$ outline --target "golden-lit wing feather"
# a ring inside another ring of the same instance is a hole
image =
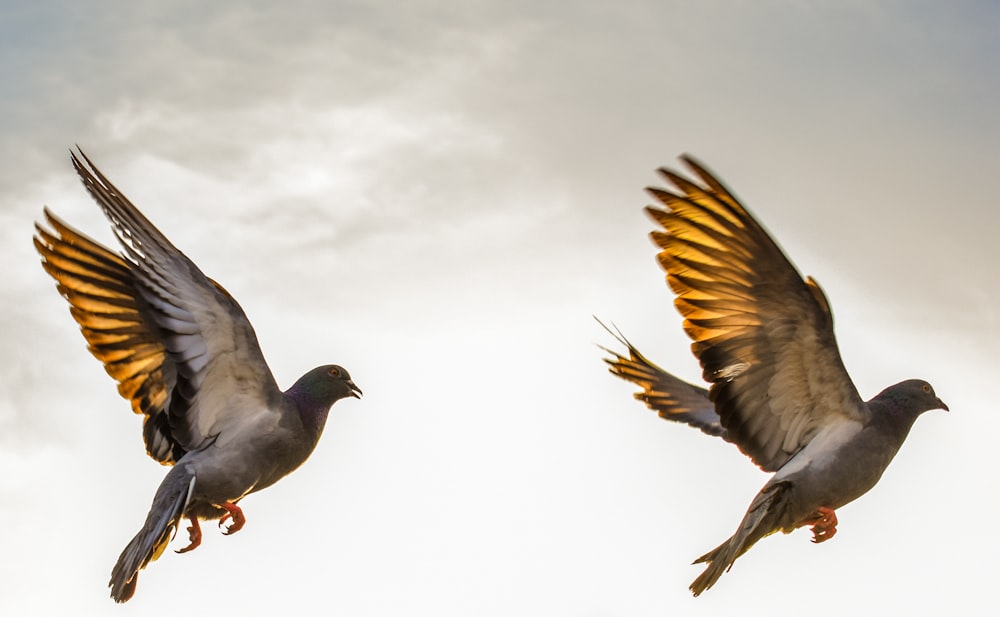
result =
[[[234,299],[181,252],[81,153],[71,155],[73,164],[83,184],[111,222],[124,252],[119,256],[45,212],[53,232],[40,228],[35,240],[46,270],[55,278],[95,356],[104,363],[107,370],[119,383],[119,390],[146,419],[143,433],[151,456],[169,465],[186,452],[224,441],[248,423],[273,424],[280,420],[280,411],[272,404],[281,395],[261,352],[253,328]]]
[[[684,423],[699,429],[707,434],[729,440],[706,389],[688,383],[668,373],[644,356],[620,333],[612,331],[605,326],[616,339],[627,348],[628,357],[610,349],[601,347],[613,357],[604,359],[611,373],[640,387],[641,391],[634,393],[634,397],[666,420]]]
[[[647,207],[648,214],[663,228],[650,234],[661,250],[657,257],[676,296],[675,306],[684,318],[684,329],[693,342],[692,350],[701,363],[704,379],[712,384],[709,394],[729,439],[766,471],[774,471],[809,441],[821,427],[838,416],[864,421],[868,412],[844,368],[833,333],[832,316],[824,295],[814,281],[803,279],[770,236],[718,179],[688,156],[681,158],[705,185],[699,185],[665,168],[659,171],[676,189],[647,189],[665,208]]]
[[[149,456],[164,464],[172,464],[186,452],[172,437],[165,412],[176,380],[176,370],[144,309],[136,291],[134,278],[125,261],[105,247],[63,222],[46,209],[45,215],[49,230],[37,223],[34,243],[43,260],[43,268],[57,281],[57,289],[70,304],[71,314],[80,326],[90,351],[104,366],[109,375],[117,381],[120,394],[131,402],[133,411],[144,416],[144,438]]]

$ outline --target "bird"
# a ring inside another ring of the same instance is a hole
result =
[[[44,269],[55,281],[92,353],[117,383],[119,393],[143,419],[142,433],[148,456],[170,468],[157,490],[143,526],[120,554],[109,581],[112,599],[123,604],[135,594],[139,571],[161,555],[186,518],[189,544],[177,553],[192,551],[202,542],[200,520],[218,520],[226,535],[239,531],[247,520],[238,502],[247,495],[270,486],[300,466],[316,447],[333,403],[347,397],[361,398],[362,392],[343,367],[333,364],[313,368],[282,393],[265,361],[253,327],[235,299],[183,254],[103,175],[79,147],[70,159],[83,185],[107,216],[123,251],[118,254],[70,226],[45,207],[45,225],[36,221],[34,241]]]
[[[677,309],[708,388],[691,384],[665,371],[637,350],[621,333],[605,327],[626,349],[621,353],[604,347],[609,372],[642,388],[633,395],[665,419],[690,425],[735,445],[762,470],[773,474],[751,502],[734,535],[693,562],[707,566],[689,587],[696,597],[713,586],[741,555],[766,536],[811,525],[813,543],[828,541],[837,531],[836,511],[873,488],[905,439],[917,417],[927,410],[949,409],[925,380],[909,379],[888,387],[865,402],[845,369],[835,338],[831,308],[825,294],[813,277],[804,278],[765,229],[717,177],[691,155],[682,155],[680,159],[694,175],[693,179],[665,167],[658,171],[672,187],[646,189],[657,202],[644,210],[658,226],[650,235]]]

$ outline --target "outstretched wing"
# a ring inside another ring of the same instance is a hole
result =
[[[682,159],[705,184],[701,187],[672,171],[661,168],[662,175],[675,186],[675,190],[647,189],[666,209],[650,206],[645,210],[664,230],[651,232],[652,240],[663,250],[657,255],[671,289],[676,293],[675,306],[684,318],[684,329],[693,341],[692,350],[701,363],[704,379],[712,384],[709,393],[729,438],[763,470],[774,471],[803,446],[827,423],[847,419],[864,422],[869,412],[843,366],[833,332],[832,315],[823,292],[812,279],[803,280],[775,242],[720,181],[689,156]]]
[[[169,405],[170,395],[176,383],[176,368],[152,324],[136,291],[134,277],[123,259],[62,221],[46,209],[45,216],[51,231],[37,223],[34,245],[43,258],[42,267],[57,281],[57,290],[69,301],[71,313],[80,326],[91,353],[102,362],[106,370],[118,383],[119,394],[131,401],[133,412],[144,415],[143,435],[148,454],[163,464],[174,464],[187,451],[173,437],[165,411]]]
[[[125,251],[120,257],[45,211],[51,232],[38,225],[35,244],[41,254],[46,271],[56,279],[60,293],[67,299],[93,354],[104,363],[106,370],[118,381],[120,394],[131,400],[134,412],[145,414],[144,436],[150,456],[165,464],[173,463],[185,452],[199,448],[243,422],[252,422],[261,415],[277,415],[270,405],[280,394],[260,351],[254,331],[236,301],[169,242],[80,152],[83,162],[74,153],[71,160],[85,186],[109,218]]]
[[[627,348],[628,357],[610,349],[601,347],[613,357],[604,359],[612,374],[638,385],[642,390],[633,394],[635,398],[643,402],[665,420],[684,423],[699,429],[707,434],[729,440],[706,389],[688,383],[668,373],[645,357],[619,332],[613,332],[605,326],[612,335]]]

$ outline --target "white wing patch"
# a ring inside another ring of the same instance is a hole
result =
[[[727,381],[731,381],[740,375],[746,372],[750,368],[750,364],[743,362],[737,362],[724,367],[715,372],[716,379],[721,379]]]
[[[214,421],[207,430],[209,435],[217,435],[214,445],[220,448],[224,448],[233,443],[271,432],[278,424],[281,418],[280,412],[262,405],[250,397],[239,397],[229,403],[233,410],[227,409],[211,416]]]
[[[832,461],[841,447],[852,440],[863,428],[863,423],[845,418],[830,422],[800,451],[778,470],[771,482],[779,481],[797,473],[808,467],[821,469]]]

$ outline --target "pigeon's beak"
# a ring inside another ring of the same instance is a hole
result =
[[[350,380],[346,382],[350,390],[350,396],[360,399],[363,393],[361,389],[352,381]]]
[[[949,412],[950,410],[948,406],[939,398],[938,397],[937,401],[939,408],[945,410],[943,411]]]

